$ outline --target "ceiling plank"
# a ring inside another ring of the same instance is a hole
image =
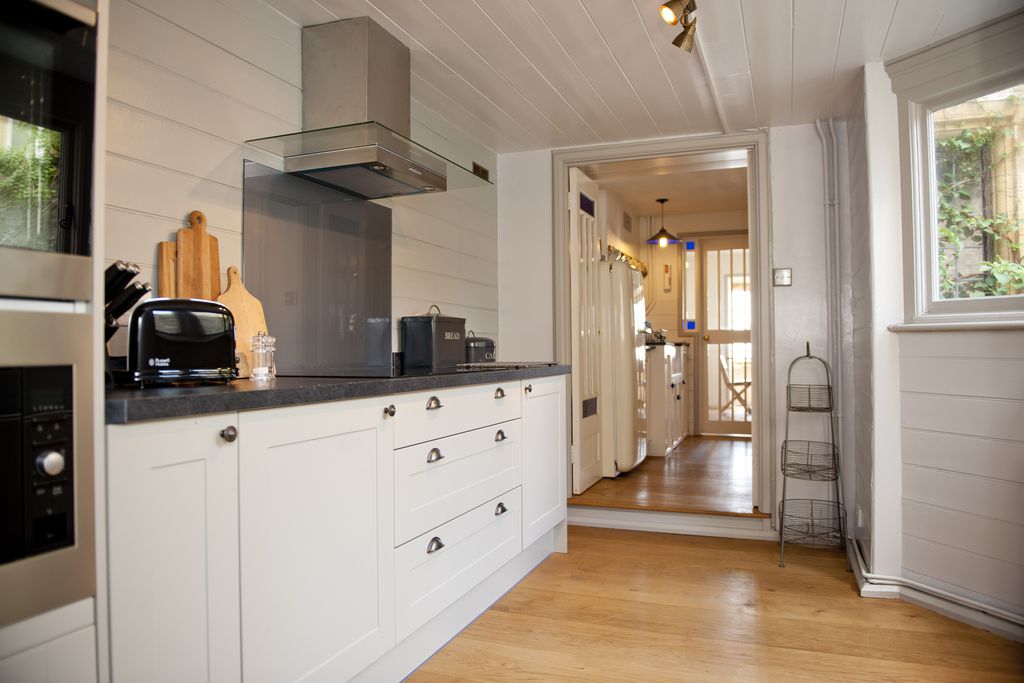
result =
[[[564,96],[574,109],[587,119],[603,141],[622,140],[629,136],[629,132],[587,75],[578,67],[552,33],[547,25],[526,0],[474,0],[482,9],[554,88]]]
[[[759,0],[741,0],[739,6],[744,30],[746,47],[758,124],[764,126],[778,126],[792,120],[793,93],[798,84],[794,78],[793,0],[766,2]],[[732,72],[740,72],[738,64]]]
[[[461,37],[466,47],[491,68],[497,81],[502,81],[511,89],[544,113],[565,136],[565,144],[585,144],[599,142],[602,137],[591,124],[550,82],[490,16],[477,3],[464,0],[422,0],[427,8],[455,34]]]
[[[727,131],[733,131],[755,128],[759,125],[745,38],[739,39],[744,34],[743,19],[738,0],[722,0],[714,3],[706,2],[699,5],[698,34],[697,39],[715,92],[718,98],[724,125]]]
[[[631,139],[662,136],[653,117],[644,107],[638,95],[604,43],[596,27],[586,15],[581,16],[580,5],[570,0],[531,0],[530,4],[544,22],[574,63],[585,72],[627,130]]]
[[[685,135],[693,133],[693,128],[663,64],[640,14],[634,3],[625,3],[621,0],[588,0],[579,4],[582,10],[592,20],[606,47],[611,53],[617,65],[629,82],[645,108],[656,122],[656,127],[662,135]]]
[[[879,61],[896,7],[896,0],[873,0],[866,2],[855,0],[846,2],[843,12],[842,28],[835,60],[835,76],[829,91],[825,116],[843,116],[856,98],[855,90],[861,86],[860,76],[865,64]]]
[[[331,22],[339,19],[336,15],[315,0],[261,0],[266,4],[301,27],[310,26]]]
[[[826,117],[828,110],[828,96],[831,91],[845,14],[846,0],[793,0],[793,49],[792,110],[790,116],[790,121],[807,122]]]

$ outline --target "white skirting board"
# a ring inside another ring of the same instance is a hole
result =
[[[771,530],[770,519],[766,518],[732,517],[728,516],[631,510],[576,506],[568,506],[568,524],[573,525],[691,535],[711,536],[755,540],[778,540],[777,532]]]
[[[554,551],[559,527],[550,531],[444,611],[399,643],[394,648],[355,677],[353,681],[368,683],[378,683],[382,681],[400,681],[421,665],[511,589]]]
[[[927,593],[908,586],[874,584],[867,582],[862,573],[855,553],[849,543],[848,552],[861,597],[867,598],[900,599],[925,608],[956,620],[1019,642],[1024,642],[1024,628],[971,607],[958,604],[945,598]]]

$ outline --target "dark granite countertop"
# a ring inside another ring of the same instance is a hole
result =
[[[448,374],[383,378],[280,377],[268,383],[255,383],[249,380],[239,380],[228,385],[163,387],[140,389],[130,388],[107,391],[105,403],[106,424],[122,424],[159,419],[268,408],[360,398],[434,389],[569,374],[569,365],[553,365],[539,367],[460,372]]]

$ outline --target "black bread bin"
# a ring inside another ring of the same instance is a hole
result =
[[[406,374],[437,373],[452,372],[457,371],[457,365],[464,362],[465,354],[465,319],[441,315],[440,308],[435,305],[430,310],[437,309],[437,314],[430,313],[420,316],[407,316],[400,319],[401,343],[403,355],[403,369]]]

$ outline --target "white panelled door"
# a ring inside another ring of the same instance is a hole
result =
[[[598,236],[597,217],[598,185],[574,167],[570,172],[569,222],[570,246],[570,303],[572,340],[571,349],[571,395],[573,494],[582,493],[601,478],[601,454],[599,388],[600,380],[598,276],[602,247]]]

